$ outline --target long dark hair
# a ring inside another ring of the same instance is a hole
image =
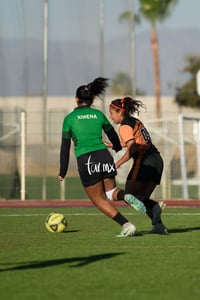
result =
[[[125,119],[134,113],[135,113],[139,115],[140,111],[140,107],[145,108],[145,105],[140,100],[136,100],[128,96],[125,96],[127,97],[112,100],[110,106],[118,111],[123,111],[124,117]]]
[[[107,78],[99,77],[95,79],[94,80],[94,81],[89,83],[86,85],[79,86],[76,91],[76,97],[78,98],[78,102],[79,104],[86,103],[87,105],[91,105],[92,104],[95,97],[97,97],[102,98],[102,97],[105,93],[105,91],[108,86],[108,80]]]

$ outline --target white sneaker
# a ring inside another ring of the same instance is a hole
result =
[[[134,236],[136,232],[136,228],[135,225],[131,224],[133,223],[128,222],[126,223],[122,226],[122,229],[120,235],[117,236],[120,237]]]

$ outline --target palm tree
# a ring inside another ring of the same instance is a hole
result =
[[[114,95],[131,95],[132,91],[131,79],[129,75],[125,73],[121,72],[115,76],[115,77],[112,82],[111,89],[111,93]]]
[[[181,87],[177,88],[177,92],[176,94],[175,101],[179,106],[194,107],[199,109],[200,107],[200,95],[198,95],[197,90],[196,78],[198,70],[200,70],[200,56],[198,56],[190,55],[185,58],[186,62],[186,64],[182,72],[191,74],[189,80],[182,85]]]
[[[156,101],[156,109],[157,117],[160,117],[161,109],[160,99],[161,95],[160,73],[159,58],[158,35],[157,37],[156,23],[159,22],[164,21],[169,15],[171,11],[173,5],[174,5],[179,1],[177,0],[139,0],[140,6],[139,11],[140,9],[140,15],[144,18],[150,23],[151,27],[151,37],[152,53],[153,57],[154,73],[154,86]]]
[[[113,77],[112,83],[110,87],[110,91],[112,95],[118,95],[122,96],[127,95],[133,95],[132,88],[132,79],[130,75],[126,73],[122,72],[118,72],[114,78]],[[136,89],[135,94],[139,96],[139,95],[144,97],[145,93],[144,91],[137,88]]]

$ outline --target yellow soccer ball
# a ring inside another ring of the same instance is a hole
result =
[[[45,225],[47,230],[52,233],[60,233],[66,230],[68,224],[67,223],[66,217],[61,213],[51,212],[47,217],[45,221]]]

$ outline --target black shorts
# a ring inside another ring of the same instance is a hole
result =
[[[110,153],[107,149],[103,150],[100,150],[92,152],[82,155],[77,158],[78,169],[81,181],[84,187],[92,186],[93,185],[100,181],[104,180],[106,178],[111,178],[115,177],[117,173],[115,167],[114,159]]]
[[[136,159],[131,169],[127,178],[129,180],[137,181],[142,182],[154,181],[156,184],[160,184],[161,179],[163,170],[163,160],[159,153],[152,153],[143,159]]]

